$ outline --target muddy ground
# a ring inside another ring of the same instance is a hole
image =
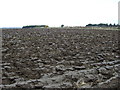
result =
[[[35,89],[44,88],[118,88],[120,83],[120,59],[119,55],[120,55],[119,31],[117,30],[96,30],[74,29],[64,29],[66,28],[58,29],[42,28],[40,29],[8,29],[2,30],[2,81],[2,85],[0,85],[0,87],[7,88],[37,88]]]

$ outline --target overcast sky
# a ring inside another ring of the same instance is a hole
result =
[[[55,26],[59,26],[62,24],[64,24],[66,26],[85,26],[86,24],[93,23],[91,24],[100,23],[110,23],[114,24],[115,22],[117,25],[118,21],[118,1],[120,0],[0,0],[0,12],[1,10],[0,19],[0,27],[21,27],[25,25],[44,25]]]

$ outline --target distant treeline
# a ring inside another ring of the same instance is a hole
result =
[[[31,28],[42,27],[50,27],[47,25],[30,25],[28,26],[24,26],[21,28]]]
[[[105,27],[118,27],[120,25],[116,24],[118,25],[114,24],[105,24],[102,23],[98,24],[89,24],[85,26],[92,26]]]

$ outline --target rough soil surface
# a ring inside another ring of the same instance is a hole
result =
[[[48,29],[43,28],[41,29],[8,29],[2,31],[2,39],[3,37],[2,46],[2,85],[0,85],[0,87],[7,88],[37,88],[35,89],[44,88],[118,88],[120,84],[120,48],[119,37],[118,39],[119,31],[117,30],[88,30],[82,29],[84,30],[78,29],[52,29],[48,28]]]

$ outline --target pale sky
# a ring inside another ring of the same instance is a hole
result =
[[[94,24],[103,23],[110,23],[114,24],[115,22],[117,25],[118,21],[118,3],[120,0],[0,0],[0,13],[1,11],[0,18],[0,27],[21,27],[25,25],[46,25],[59,27],[62,23],[63,24],[66,26],[85,26],[85,25],[90,23]]]

